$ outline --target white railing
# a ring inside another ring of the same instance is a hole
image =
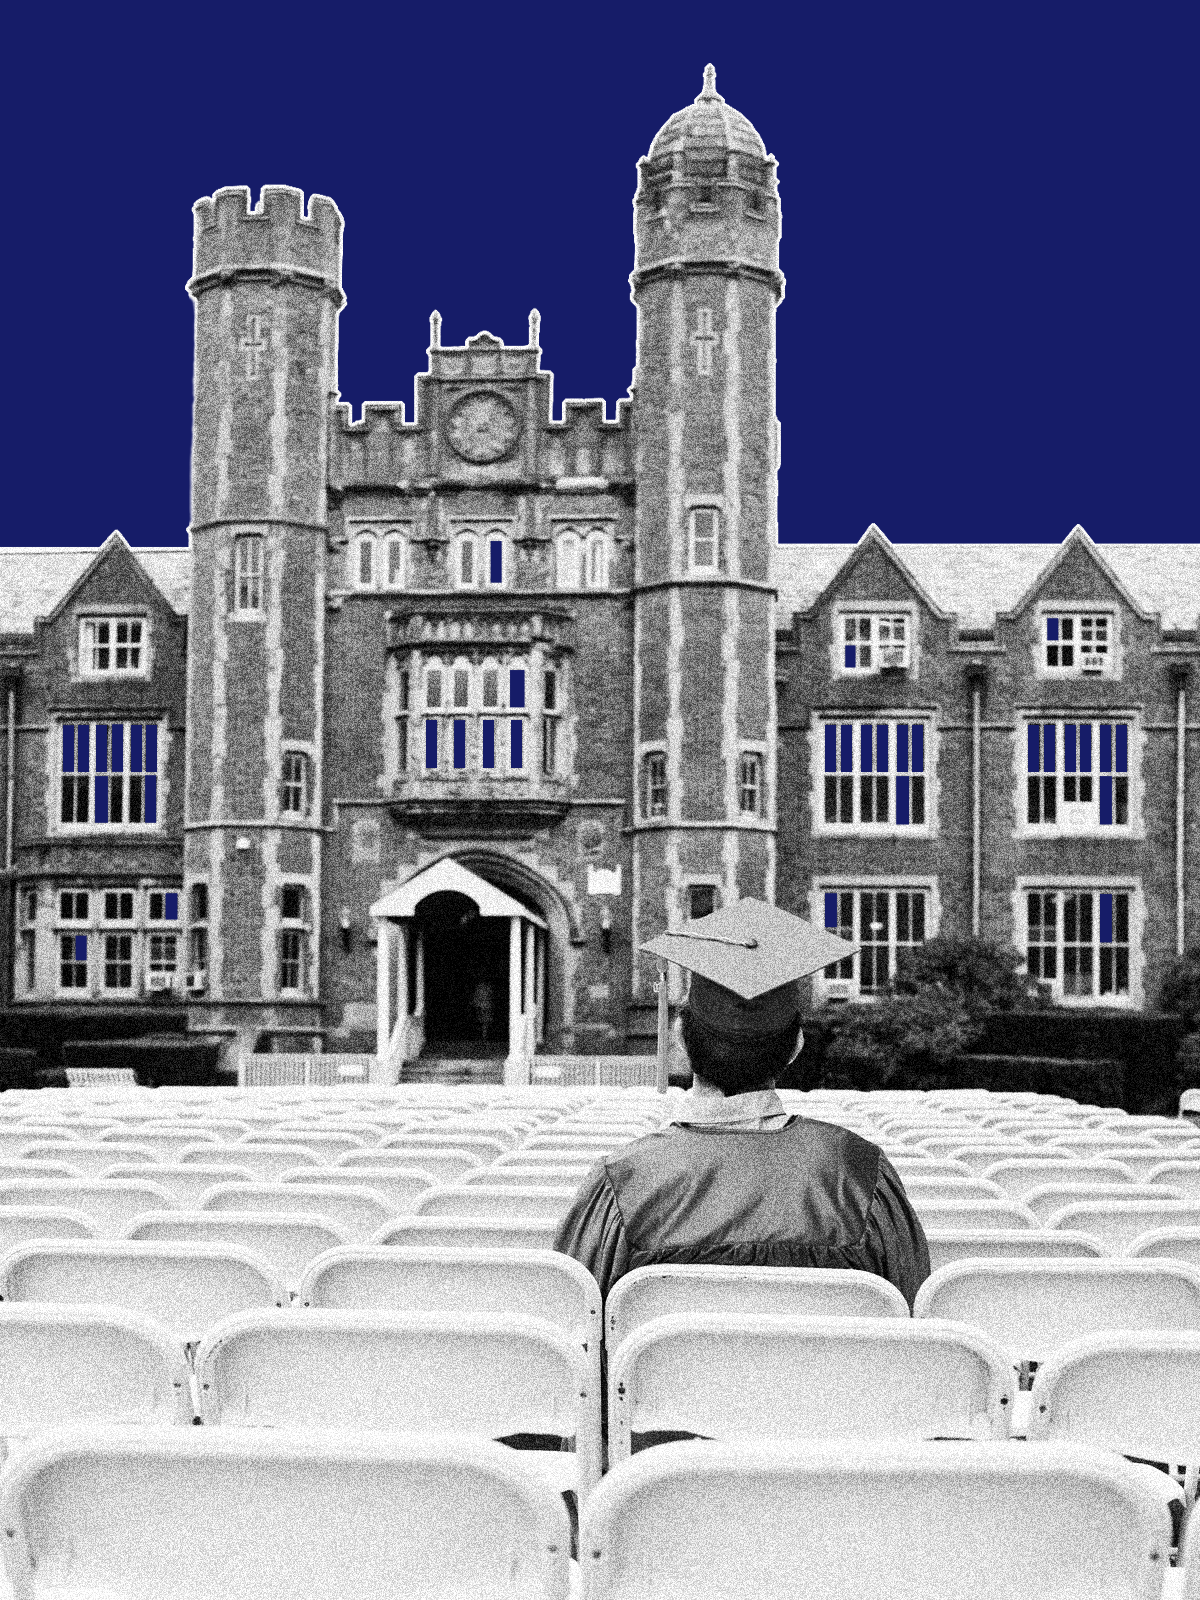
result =
[[[246,1054],[239,1060],[238,1087],[326,1086],[369,1081],[372,1067],[376,1059],[372,1054]]]

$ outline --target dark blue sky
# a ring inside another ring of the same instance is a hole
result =
[[[894,541],[1061,540],[1078,521],[1099,541],[1194,540],[1198,426],[1196,16],[1194,6],[879,4],[410,6],[270,7],[22,7],[8,32],[5,294],[10,329],[4,543],[97,544],[116,526],[135,544],[183,544],[188,514],[192,309],[187,297],[193,200],[226,184],[287,183],[332,195],[346,218],[340,385],[347,401],[411,399],[435,306],[448,344],[484,328],[523,343],[529,307],[541,308],[543,357],[561,398],[625,395],[633,362],[634,312],[628,298],[635,165],[664,119],[699,93],[704,62],[715,61],[720,92],[755,123],[780,166],[787,294],[778,319],[778,407],[783,426],[780,521],[783,539],[851,541],[874,519]]]

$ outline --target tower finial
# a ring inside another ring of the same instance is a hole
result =
[[[528,327],[528,342],[530,348],[537,348],[539,344],[540,319],[540,312],[535,308],[529,312]]]
[[[715,86],[715,66],[710,62],[704,69],[704,81],[700,99],[707,99],[718,98]]]
[[[434,310],[430,317],[430,348],[440,348],[440,333],[442,320],[440,312]]]

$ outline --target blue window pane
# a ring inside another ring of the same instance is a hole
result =
[[[876,726],[876,772],[885,774],[889,769],[889,729],[887,724],[881,724]]]
[[[74,955],[77,962],[86,962],[87,958],[87,934],[78,934],[74,936]]]
[[[130,729],[130,773],[138,773],[142,772],[142,745],[143,725],[134,723]]]
[[[453,765],[455,769],[464,769],[466,764],[466,724],[464,719],[455,719],[453,725]]]
[[[1116,771],[1121,772],[1126,772],[1128,759],[1128,727],[1124,724],[1117,724],[1116,729]]]
[[[1100,940],[1102,944],[1113,944],[1113,895],[1109,893],[1102,893],[1099,897],[1100,903]]]
[[[1056,769],[1056,725],[1052,723],[1044,724],[1043,741],[1043,769],[1045,773],[1053,773]]]
[[[495,721],[491,719],[485,719],[482,724],[483,736],[482,764],[486,768],[495,768]]]
[[[144,769],[147,773],[157,772],[157,724],[152,723],[145,725],[145,746]]]
[[[80,774],[89,771],[89,742],[90,732],[89,725],[83,724],[77,726],[77,762],[76,769]]]
[[[824,729],[825,757],[825,773],[837,773],[837,733],[835,724],[827,723]]]
[[[1064,729],[1064,771],[1073,774],[1076,770],[1076,746],[1077,726],[1072,723],[1066,723]]]
[[[427,769],[436,769],[438,762],[438,727],[436,718],[428,718],[425,724],[425,764]]]
[[[109,768],[108,743],[109,730],[107,725],[96,725],[95,732],[95,766],[97,772],[107,772]]]
[[[826,929],[835,932],[838,928],[838,896],[836,892],[826,892],[824,896],[824,922]]]
[[[1111,776],[1102,776],[1100,780],[1100,824],[1111,825],[1113,821],[1113,780]]]
[[[72,773],[75,769],[75,724],[64,724],[62,730],[63,741],[62,768],[63,773]]]
[[[1079,772],[1089,774],[1092,770],[1092,727],[1090,723],[1079,724]]]
[[[860,728],[860,748],[861,772],[868,773],[872,772],[872,724],[862,724]]]
[[[523,767],[523,722],[519,719],[513,719],[510,723],[510,768],[519,769]]]
[[[503,543],[499,540],[491,540],[490,545],[490,581],[494,584],[502,583]]]
[[[1100,724],[1100,771],[1112,772],[1112,724]]]
[[[841,772],[850,774],[853,770],[853,753],[852,746],[853,724],[840,724],[840,750]]]
[[[165,896],[165,914],[167,920],[177,920],[178,916],[178,903],[179,897],[177,892],[167,892]]]
[[[156,796],[157,784],[157,777],[149,774],[144,781],[144,790],[143,814],[145,823],[150,824],[157,824],[157,800]]]
[[[124,733],[123,724],[111,724],[111,772],[120,773],[124,772]]]
[[[1027,756],[1028,772],[1033,773],[1040,772],[1040,724],[1032,723],[1028,727],[1027,737],[1028,749]]]
[[[109,819],[109,780],[107,776],[97,776],[95,780],[95,822],[100,823],[107,823]]]
[[[912,724],[912,772],[917,773],[924,772],[924,724]]]
[[[896,818],[897,824],[908,824],[910,820],[910,778],[906,776],[898,776],[896,782]]]
[[[856,666],[856,646],[852,645],[845,645],[845,667],[853,670]]]
[[[897,727],[896,752],[896,766],[898,772],[909,772],[909,725],[901,722]]]
[[[1047,641],[1057,641],[1059,637],[1059,622],[1057,617],[1047,617]]]
[[[525,669],[512,668],[509,673],[509,707],[514,708],[524,708],[526,703],[525,698]]]

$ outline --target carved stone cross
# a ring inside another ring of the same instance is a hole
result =
[[[712,375],[712,349],[718,342],[718,336],[713,332],[711,308],[699,306],[696,311],[696,326],[691,339],[696,349],[696,375]]]
[[[264,370],[261,359],[269,348],[268,339],[264,336],[262,315],[251,314],[246,317],[246,335],[240,340],[240,347],[245,355],[245,378],[250,379],[260,376]]]

